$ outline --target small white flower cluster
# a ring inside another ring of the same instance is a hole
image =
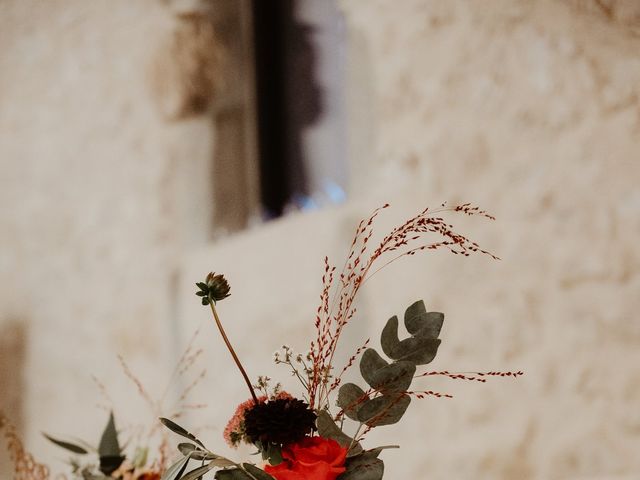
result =
[[[269,398],[273,398],[277,396],[282,390],[282,385],[278,382],[271,390],[270,385],[271,377],[264,375],[266,376],[258,376],[257,383],[253,387],[258,390],[262,393]]]
[[[293,360],[298,363],[304,363],[306,359],[306,361],[312,361],[312,354],[310,351],[306,354],[300,353],[296,353],[292,348],[287,345],[282,345],[281,349],[274,352],[273,355],[273,359],[276,364],[280,364],[283,363],[287,364],[291,364]]]
[[[260,389],[268,387],[269,382],[271,381],[271,377],[267,376],[258,376],[257,384],[254,386]]]
[[[292,375],[298,378],[298,379],[306,389],[309,387],[311,377],[313,374],[313,355],[311,351],[304,353],[296,353],[292,348],[287,345],[283,345],[280,350],[275,351],[273,355],[274,362],[279,365],[287,365],[290,367]]]

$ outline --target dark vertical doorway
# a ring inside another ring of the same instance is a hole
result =
[[[321,114],[321,91],[316,79],[316,54],[311,40],[312,28],[296,19],[296,0],[252,0],[253,13],[257,108],[258,151],[260,171],[261,200],[266,218],[280,217],[288,205],[294,204],[309,195],[309,185],[303,156],[302,135],[305,129],[317,121]]]

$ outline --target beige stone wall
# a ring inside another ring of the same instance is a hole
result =
[[[252,372],[273,372],[263,361],[283,338],[301,348],[310,333],[323,253],[336,254],[348,245],[348,230],[371,208],[388,200],[394,205],[386,224],[405,218],[427,203],[475,201],[498,216],[497,222],[463,221],[463,229],[503,258],[498,263],[482,258],[459,259],[442,253],[394,265],[369,284],[361,299],[359,321],[366,332],[350,331],[347,342],[354,346],[365,334],[377,335],[385,320],[418,297],[447,314],[442,348],[433,368],[464,370],[524,369],[527,375],[516,382],[498,381],[483,385],[425,381],[423,385],[455,394],[454,400],[428,400],[412,405],[406,423],[371,434],[370,443],[401,443],[403,449],[386,453],[388,478],[584,479],[633,478],[639,474],[640,423],[635,407],[640,399],[640,332],[635,312],[639,306],[640,165],[639,42],[630,15],[623,20],[590,3],[386,1],[342,1],[351,37],[351,141],[354,154],[352,200],[341,210],[287,220],[255,235],[243,236],[195,256],[186,272],[185,284],[208,264],[227,271],[237,289],[224,308],[234,338],[245,338],[244,331],[260,332],[240,347]],[[214,377],[238,401],[246,396],[239,378]],[[207,314],[186,297],[185,318],[206,322]],[[214,407],[205,416],[222,429],[227,414]],[[211,349],[212,363],[232,367],[224,351]]]
[[[31,333],[26,365],[25,419],[31,445],[40,447],[37,430],[69,431],[69,417],[82,417],[71,433],[87,436],[93,429],[98,395],[87,375],[101,376],[119,398],[133,398],[112,355],[120,350],[153,386],[162,384],[175,353],[172,342],[183,343],[197,325],[203,327],[198,341],[206,348],[208,377],[191,398],[210,406],[184,422],[202,430],[210,445],[228,453],[219,436],[236,403],[247,398],[243,385],[191,288],[211,268],[227,273],[234,293],[219,309],[251,374],[287,375],[268,363],[272,353],[283,341],[305,349],[320,287],[321,259],[328,253],[339,265],[357,220],[387,200],[394,206],[381,221],[379,232],[428,205],[472,200],[496,214],[497,222],[463,219],[463,230],[503,258],[498,263],[484,258],[461,259],[442,253],[395,264],[369,283],[359,302],[358,324],[346,332],[344,356],[366,336],[376,337],[385,320],[419,297],[446,315],[442,347],[433,368],[453,370],[525,370],[523,379],[481,385],[426,381],[423,386],[454,393],[455,399],[414,402],[403,424],[371,434],[367,445],[401,443],[401,450],[386,452],[387,478],[472,479],[575,479],[636,478],[640,473],[640,353],[639,307],[640,235],[640,39],[634,2],[342,0],[349,36],[349,137],[353,180],[348,203],[342,207],[288,218],[205,246],[201,217],[184,214],[207,187],[193,188],[214,144],[205,118],[169,124],[155,111],[143,68],[172,27],[172,16],[157,2],[72,2],[75,8],[37,11],[24,1],[2,3],[0,72],[2,286],[3,319],[28,319]],[[139,283],[153,279],[152,293],[140,289]],[[137,400],[126,408],[143,411]]]
[[[607,475],[639,475],[640,422],[634,408],[640,396],[640,330],[636,312],[640,303],[640,250],[636,247],[640,230],[640,67],[637,8],[633,2],[599,2],[613,9],[607,13],[586,2],[533,2],[343,1],[352,34],[359,39],[369,63],[373,87],[372,168],[360,172],[363,190],[376,191],[375,197],[412,205],[448,200],[477,202],[494,212],[499,220],[491,226],[473,225],[470,230],[503,258],[500,263],[439,258],[394,271],[399,285],[407,282],[409,291],[380,301],[387,280],[371,288],[371,301],[387,315],[417,294],[449,315],[438,366],[449,368],[523,368],[528,374],[521,382],[482,387],[456,386],[457,398],[451,402],[427,402],[405,430],[423,440],[403,449],[409,466],[393,465],[391,478],[427,478],[426,469],[432,478],[603,478]]]
[[[45,446],[39,431],[73,434],[96,440],[107,414],[95,406],[106,403],[92,381],[92,374],[103,382],[113,397],[131,409],[130,422],[146,408],[119,368],[115,353],[122,353],[154,391],[166,382],[166,370],[174,362],[168,343],[172,313],[171,280],[179,266],[180,254],[186,246],[203,244],[211,235],[211,169],[213,154],[213,124],[204,116],[173,122],[166,120],[152,81],[158,65],[172,67],[166,49],[178,25],[173,11],[159,1],[0,1],[0,323],[18,320],[27,326],[27,344],[22,358],[2,356],[2,389],[20,383],[6,378],[26,372],[21,409],[9,406],[13,414],[20,411],[28,444],[49,460],[60,458],[60,452]],[[153,414],[142,415],[146,422]]]

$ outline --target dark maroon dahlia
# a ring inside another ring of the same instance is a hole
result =
[[[252,443],[287,445],[297,442],[315,430],[316,414],[310,409],[308,404],[301,400],[293,399],[277,399],[256,405],[245,413],[244,422],[246,435]]]

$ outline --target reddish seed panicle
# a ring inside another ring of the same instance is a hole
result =
[[[328,405],[330,393],[340,385],[342,374],[353,364],[364,348],[359,349],[350,359],[337,377],[332,377],[333,360],[342,331],[356,313],[354,302],[361,286],[370,278],[387,265],[405,256],[412,256],[421,251],[445,249],[456,255],[468,256],[474,253],[484,254],[494,259],[499,258],[469,239],[453,230],[453,226],[446,222],[440,214],[449,213],[459,213],[470,216],[479,216],[494,220],[494,217],[475,206],[466,203],[448,208],[445,203],[437,210],[425,209],[396,228],[383,238],[375,248],[371,247],[372,243],[374,221],[381,211],[389,207],[388,203],[377,209],[367,218],[362,220],[358,225],[342,270],[337,277],[334,285],[336,267],[331,265],[326,256],[324,260],[323,286],[315,319],[316,337],[311,343],[311,355],[312,363],[308,386],[308,397],[311,408],[321,408]],[[429,242],[427,236],[435,237]]]
[[[4,436],[9,454],[14,466],[14,480],[46,480],[50,479],[50,473],[47,466],[39,463],[33,457],[25,448],[13,425],[8,420],[4,413],[0,411],[0,431],[4,430]],[[67,477],[59,477],[64,479]]]
[[[460,380],[474,381],[482,383],[486,383],[487,379],[481,377],[511,377],[515,378],[524,375],[524,372],[520,371],[514,372],[462,372],[463,373],[444,371],[433,371],[429,372],[425,372],[413,378],[432,376],[445,376],[451,379]]]

